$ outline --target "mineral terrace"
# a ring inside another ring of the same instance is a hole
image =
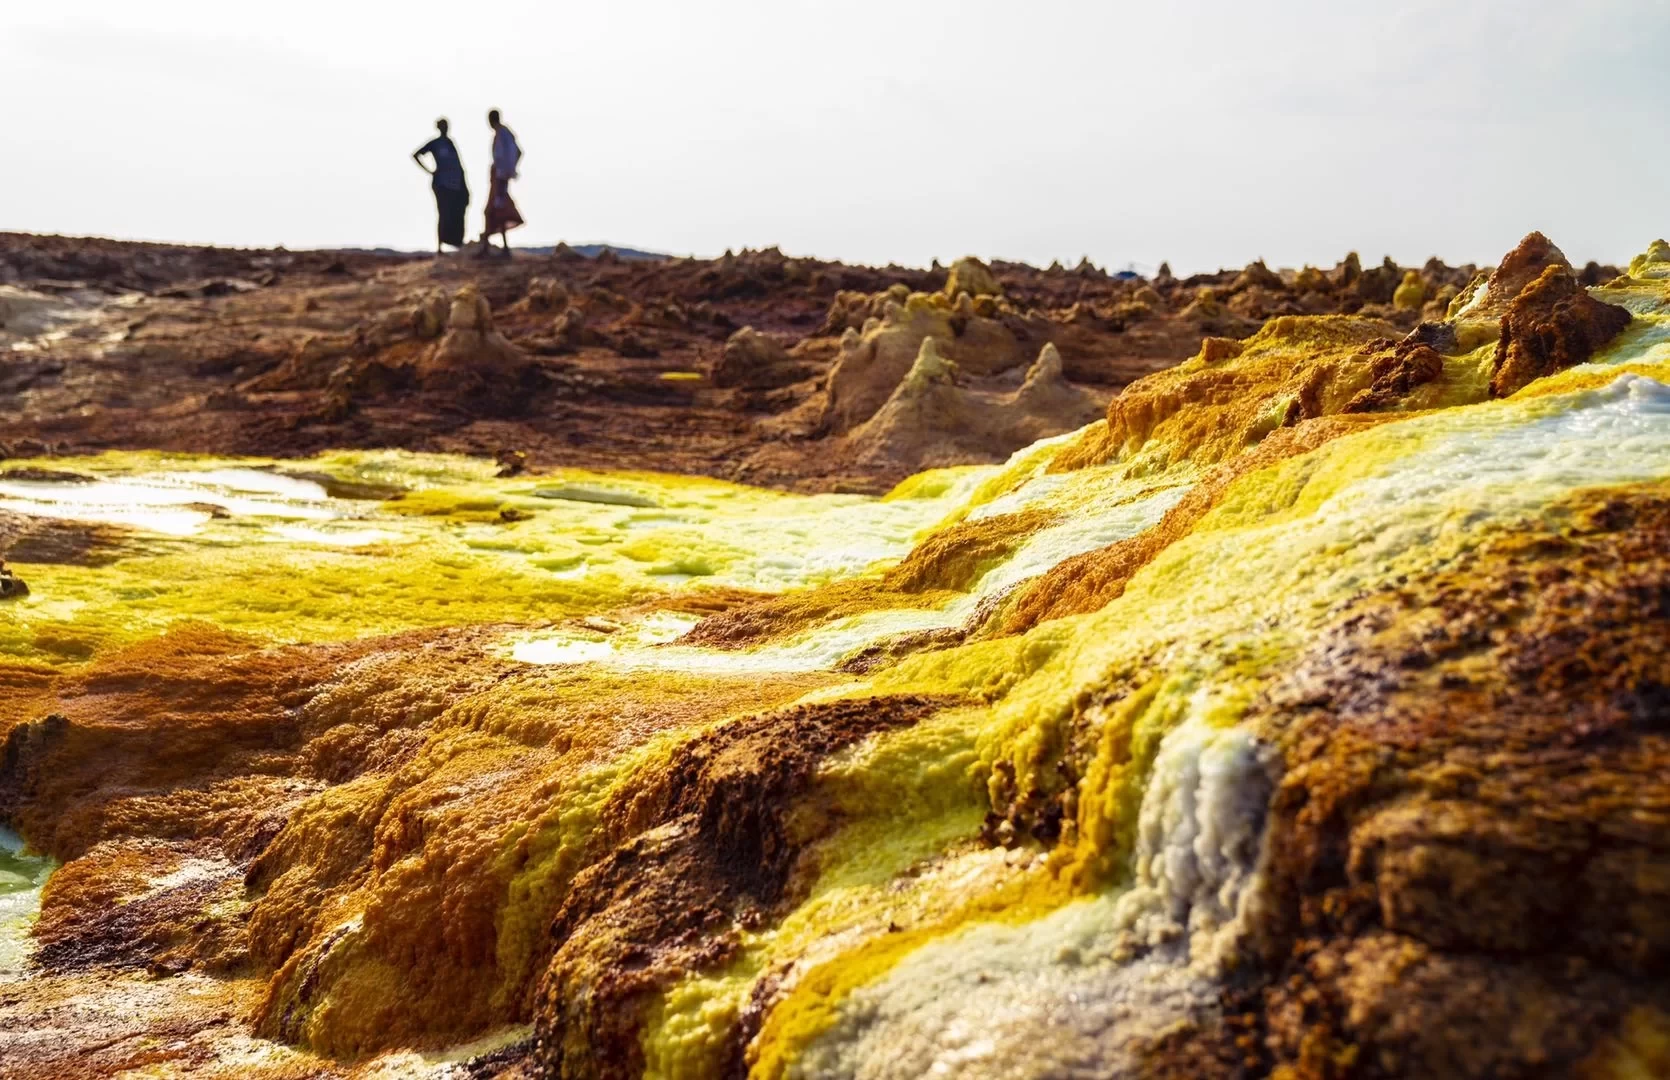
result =
[[[945,269],[861,268],[752,251],[710,261],[554,255],[485,262],[347,253],[189,249],[10,234],[0,245],[0,1077],[861,1078],[865,1079],[1670,1077],[1670,246],[1658,240],[1625,268],[1575,265],[1535,233],[1492,267],[1361,265],[1146,278],[964,259]]]

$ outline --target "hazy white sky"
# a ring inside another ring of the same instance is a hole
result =
[[[1529,229],[1542,228],[1574,258],[1624,259],[1670,228],[1670,11],[1667,0],[1381,0],[1012,2],[896,0],[626,0],[469,3],[290,0],[277,5],[185,0],[0,2],[1,228],[245,245],[425,247],[433,242],[433,197],[409,155],[447,115],[471,178],[470,235],[479,232],[490,139],[483,114],[497,105],[523,145],[520,243],[603,240],[686,254],[777,244],[791,254],[920,264],[961,255],[1149,266],[1168,258],[1179,272],[1248,262],[1331,264],[1350,247],[1368,259],[1492,261]]]

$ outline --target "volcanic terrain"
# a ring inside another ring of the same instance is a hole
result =
[[[326,449],[381,447],[502,457],[510,467],[650,468],[802,491],[883,491],[922,467],[998,461],[1040,437],[1075,429],[1097,417],[1120,386],[1193,356],[1205,336],[1244,338],[1273,316],[1343,313],[1382,320],[1393,335],[1442,312],[1477,268],[1362,266],[1354,253],[1330,270],[1274,271],[1262,265],[1186,278],[1114,276],[1085,262],[1070,270],[964,259],[949,269],[857,268],[759,250],[713,260],[588,258],[559,247],[553,256],[482,260],[333,252],[237,251],[0,233],[0,348],[11,349],[1,379],[0,453],[13,457],[125,449],[299,457]],[[1593,265],[1579,275],[1589,285],[1616,272]],[[906,381],[930,336],[922,378]]]
[[[1660,240],[1624,267],[1578,266],[1536,232],[1491,267],[1264,267],[1182,279],[962,260],[945,269],[858,268],[754,251],[710,261],[545,255],[498,260],[177,248],[48,237],[0,238],[0,1077],[1005,1078],[1637,1078],[1670,1076],[1670,251]]]

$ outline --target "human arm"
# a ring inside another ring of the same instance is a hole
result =
[[[422,159],[423,154],[434,154],[434,142],[433,140],[413,152],[412,159],[427,173],[434,175],[436,170],[425,164]]]

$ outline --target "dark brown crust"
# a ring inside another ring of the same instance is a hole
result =
[[[1550,266],[1513,299],[1502,319],[1491,382],[1492,393],[1499,397],[1509,396],[1532,381],[1583,362],[1625,328],[1632,321],[1629,310],[1593,299],[1567,267]]]
[[[664,771],[644,775],[604,811],[601,844],[610,849],[579,875],[551,926],[557,948],[541,988],[537,1028],[546,1075],[575,1080],[628,1080],[643,1071],[639,1037],[643,1010],[656,991],[692,972],[717,968],[736,953],[738,928],[763,925],[797,894],[789,884],[808,841],[833,829],[839,822],[827,819],[811,824],[817,810],[802,798],[820,761],[878,732],[914,725],[958,699],[904,695],[806,705],[739,719],[698,737],[680,749]]]
[[[1253,708],[1251,721],[1282,747],[1286,772],[1272,803],[1268,844],[1273,916],[1261,928],[1262,965],[1246,969],[1225,1002],[1225,1019],[1154,1047],[1154,1075],[1224,1077],[1275,1073],[1291,1080],[1425,1076],[1564,1077],[1632,1007],[1670,1007],[1670,651],[1670,499],[1657,491],[1628,489],[1573,497],[1553,514],[1564,526],[1506,535],[1446,573],[1361,599],[1276,680]]]

